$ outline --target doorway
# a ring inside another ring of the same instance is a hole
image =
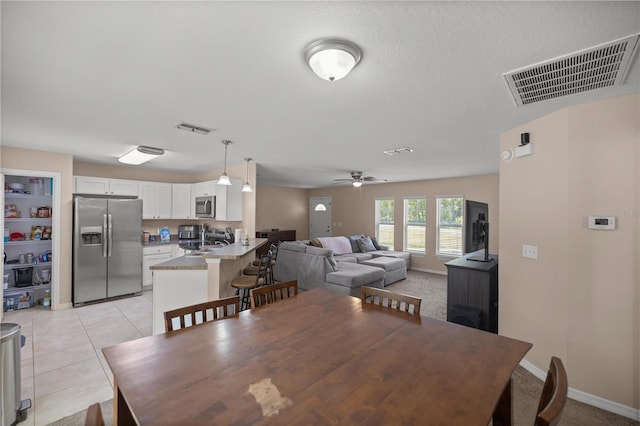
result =
[[[309,233],[311,239],[322,237],[330,237],[332,232],[331,225],[332,218],[331,201],[331,197],[311,197],[309,200],[309,222],[310,226]]]

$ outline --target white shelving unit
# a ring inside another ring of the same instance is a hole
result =
[[[3,265],[3,278],[8,278],[8,288],[3,290],[3,304],[7,301],[9,310],[28,307],[33,305],[45,297],[46,293],[51,297],[53,274],[52,260],[55,255],[54,251],[53,242],[56,237],[53,224],[53,203],[51,178],[15,175],[7,174],[5,178],[5,183],[23,183],[25,192],[30,190],[29,179],[39,179],[42,183],[42,193],[37,195],[5,190],[4,195],[5,212],[4,216],[4,229],[9,233],[9,242],[6,237],[3,245],[7,263]],[[27,268],[31,268],[30,285],[22,283],[18,286],[16,280],[20,274],[16,272]],[[11,241],[11,234],[19,233],[23,235],[25,239],[21,241]],[[6,217],[14,205],[20,217]],[[42,207],[48,207],[47,217],[37,209]],[[31,217],[32,207],[36,212],[36,217]],[[22,256],[23,263],[17,263]],[[39,239],[35,239],[35,234],[39,234]]]

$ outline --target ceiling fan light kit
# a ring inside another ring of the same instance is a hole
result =
[[[343,78],[360,62],[362,55],[360,48],[356,44],[346,40],[334,39],[320,39],[308,45],[305,50],[305,60],[313,71],[321,78],[328,81],[335,81]]]

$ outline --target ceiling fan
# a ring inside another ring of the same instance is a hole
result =
[[[363,171],[351,171],[351,179],[333,179],[338,184],[347,182],[351,182],[354,187],[360,187],[363,183],[368,182],[387,182],[387,179],[379,179],[374,177],[368,176],[363,176]]]

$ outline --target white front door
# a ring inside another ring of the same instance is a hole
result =
[[[309,238],[312,239],[320,237],[330,237],[332,232],[331,227],[332,214],[331,211],[331,197],[311,197],[309,200],[309,213],[310,221],[309,219],[310,227]]]

